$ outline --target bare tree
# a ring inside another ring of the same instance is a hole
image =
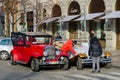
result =
[[[18,3],[20,3],[16,0],[1,0],[3,3],[5,13],[6,17],[5,16],[6,20],[6,36],[10,36],[10,23],[12,26],[12,30],[13,32],[17,31],[17,25],[15,25],[16,23],[20,18],[17,18],[17,13],[19,12],[18,9]],[[10,17],[11,17],[11,18],[10,19]]]
[[[17,18],[16,15],[18,12],[18,1],[16,0],[4,0],[5,11],[9,13],[10,13],[11,17],[11,19],[9,19],[10,22],[12,26],[12,30],[13,32],[18,30],[17,29],[15,26],[15,25],[18,20],[14,19]],[[9,14],[8,13],[8,15],[9,15]],[[20,18],[19,17],[19,19],[20,19]]]
[[[23,29],[25,25],[26,20],[25,22],[26,7],[27,9],[26,5],[29,5],[31,3],[29,2],[30,0],[0,0],[1,1],[3,2],[3,4],[6,16],[6,32],[7,36],[11,36],[9,35],[10,31],[10,23],[12,26],[12,31],[15,32],[17,31],[17,24],[16,26],[17,21],[18,21],[22,18],[23,18],[24,22],[23,20],[24,25],[23,23]],[[24,13],[24,17],[22,17],[20,16],[18,19],[17,14],[18,13],[20,12]],[[21,6],[22,4],[23,9],[21,10],[18,9],[20,4]]]
[[[1,1],[3,2],[4,10],[5,8],[6,20],[6,32],[7,36],[11,36],[9,35],[10,31],[10,23],[12,27],[12,31],[15,32],[17,31],[17,24],[16,26],[17,21],[19,21],[22,17],[23,19],[21,20],[23,20],[23,24],[22,24],[24,29],[25,29],[26,21],[26,17],[25,19],[26,13],[28,8],[32,6],[33,8],[32,4],[33,6],[33,1],[29,0],[0,0]],[[40,5],[39,0],[36,0],[36,5],[34,5],[34,7],[36,10],[35,9],[36,13],[35,11],[36,14],[34,15],[36,19],[35,24],[36,22],[36,27],[38,27],[41,20],[40,16],[41,18],[41,3]],[[18,13],[19,13],[20,12],[24,14],[23,18],[22,16],[21,15],[18,19],[17,14]],[[21,4],[22,9],[18,9],[20,6]]]

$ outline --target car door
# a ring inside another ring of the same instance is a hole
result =
[[[31,42],[28,36],[24,37],[23,41],[24,39],[24,47],[22,48],[22,52],[21,53],[23,62],[25,63],[29,62],[29,60],[31,56],[32,50],[30,44],[31,46]]]
[[[16,55],[18,56],[18,60],[19,62],[23,62],[24,60],[24,55],[23,57],[24,49],[24,45],[23,38],[21,37],[17,39],[17,44],[15,48],[16,52],[17,51]]]

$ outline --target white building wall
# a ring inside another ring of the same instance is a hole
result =
[[[106,19],[106,22],[110,25],[111,29],[111,31],[107,31],[106,29],[106,50],[112,50],[116,49],[116,33],[115,24],[115,20],[111,19]],[[116,0],[112,1],[114,0],[111,0],[107,1],[109,0],[104,0],[105,4],[106,11],[105,9],[106,13],[107,14],[111,12],[114,12],[115,10],[115,6]],[[107,27],[106,24],[105,26]]]

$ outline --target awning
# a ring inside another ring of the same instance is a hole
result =
[[[103,11],[102,13],[94,13],[88,14],[85,16],[83,16],[79,18],[74,20],[74,21],[87,20],[91,20],[99,17],[103,15],[104,15]]]
[[[43,23],[47,20],[46,19],[42,19],[44,20],[41,20],[39,24],[42,25],[40,24],[45,24]]]
[[[69,16],[64,17],[66,18],[61,19],[61,23],[62,22],[65,22],[70,21],[80,16],[81,15],[73,15]],[[60,22],[60,20],[58,21],[56,22]]]
[[[51,17],[53,18],[49,18],[42,23],[47,23],[55,21],[59,19],[61,17]]]
[[[99,18],[101,19],[114,18],[120,18],[120,11],[117,11],[110,13],[108,15],[104,15],[106,16]]]

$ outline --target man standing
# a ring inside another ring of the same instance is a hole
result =
[[[91,55],[92,58],[92,73],[97,72],[99,73],[100,71],[100,57],[102,54],[102,48],[100,44],[98,39],[97,38],[96,36],[95,38],[95,32],[93,31],[92,30],[90,36],[90,40],[89,53],[88,51],[90,57]],[[97,65],[98,66],[96,66],[96,65]],[[96,68],[97,67],[97,70]]]

